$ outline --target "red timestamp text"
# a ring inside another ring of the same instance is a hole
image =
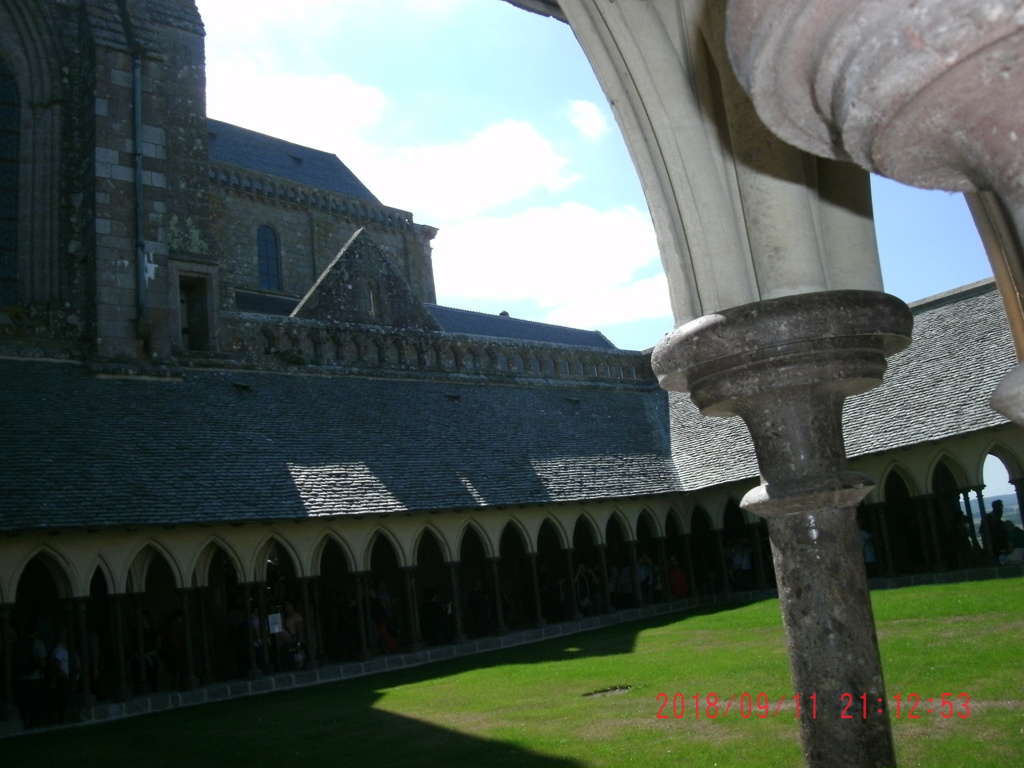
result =
[[[744,719],[767,719],[783,715],[799,719],[803,716],[817,718],[818,694],[803,696],[799,693],[774,698],[763,692],[734,694],[727,699],[713,692],[703,694],[698,692],[689,695],[658,693],[655,699],[661,704],[656,714],[656,719],[715,719],[737,714]]]
[[[920,719],[926,716],[967,719],[971,714],[969,693],[944,692],[935,697],[924,697],[917,693],[896,693],[887,708],[885,700],[866,693],[847,692],[840,694],[838,707],[828,705],[834,703],[832,696],[828,702],[817,693],[770,696],[766,692],[733,694],[727,699],[714,692],[685,694],[679,692],[672,694],[662,692],[655,695],[659,706],[655,716],[658,719],[715,719],[731,715],[743,718],[769,719],[781,716],[816,719],[820,716],[836,716],[845,720],[865,720],[876,715],[883,715],[887,710],[895,714],[896,719]]]

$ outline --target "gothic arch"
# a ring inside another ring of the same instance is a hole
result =
[[[495,556],[495,548],[483,529],[474,519],[468,519],[460,530],[457,538],[458,544],[455,550],[456,557],[461,560],[461,552],[467,531],[471,528],[479,539],[486,557],[491,557]],[[527,546],[531,546],[531,540],[522,525],[511,517],[502,528],[502,535],[507,525],[515,525]],[[500,547],[501,536],[499,535],[498,539]]]
[[[282,549],[288,556],[295,571],[296,577],[301,577],[305,575],[302,569],[303,563],[297,551],[290,541],[276,533],[266,537],[256,548],[252,572],[254,581],[264,581],[267,577],[267,559],[272,547],[276,545]]]
[[[635,532],[624,514],[620,510],[616,509],[611,514],[605,524],[605,540],[608,539],[608,532],[609,528],[613,523],[617,525],[624,541],[630,541],[635,540]]]
[[[961,463],[946,452],[942,452],[934,458],[929,468],[927,478],[929,491],[934,492],[936,489],[936,473],[941,472],[943,467],[951,474],[955,482],[957,488],[962,488],[967,487],[970,483],[967,473]]]
[[[425,535],[432,535],[446,562],[451,562],[453,559],[448,540],[434,525],[427,523],[421,527],[415,536],[411,549],[411,557],[414,565],[418,565],[419,553],[419,547]]]
[[[100,572],[105,580],[110,593],[119,593],[124,591],[117,582],[114,576],[114,569],[112,568],[104,555],[97,553],[85,572],[89,574],[90,584],[95,575],[96,571]]]
[[[920,490],[916,481],[912,475],[907,469],[897,462],[893,462],[885,470],[882,474],[878,492],[880,501],[886,501],[886,486],[890,480],[890,476],[895,473],[905,485],[910,496],[915,496],[919,494]]]
[[[639,537],[639,532],[641,521],[645,521],[650,530],[651,537],[659,537],[664,536],[664,532],[663,527],[659,525],[659,521],[656,515],[649,509],[644,507],[637,516],[635,537]]]
[[[378,538],[382,538],[392,547],[398,567],[403,567],[409,565],[409,559],[407,554],[401,546],[399,540],[391,530],[383,526],[379,526],[367,537],[363,553],[363,561],[366,566],[366,570],[371,570],[371,560],[374,547],[376,545]]]
[[[311,575],[321,575],[323,554],[328,543],[332,542],[339,547],[345,559],[347,568],[352,572],[356,571],[356,557],[347,540],[335,531],[329,529],[322,534],[314,545],[310,570]]]
[[[1010,479],[1024,478],[1024,469],[1022,469],[1022,463],[1016,453],[998,441],[993,441],[983,452],[979,458],[976,470],[978,479],[984,479],[984,465],[987,458],[992,455],[1002,463]]]
[[[240,581],[247,581],[247,575],[242,565],[242,559],[233,546],[219,536],[214,535],[210,537],[199,547],[195,556],[190,563],[186,572],[191,574],[190,582],[199,587],[208,586],[210,564],[218,549],[222,551],[234,568]]]
[[[125,591],[144,592],[146,581],[153,555],[157,554],[163,557],[170,569],[175,583],[175,587],[180,588],[186,586],[182,568],[176,557],[163,545],[153,539],[147,539],[137,546],[127,560],[127,570],[125,582]]]
[[[53,581],[59,598],[64,599],[83,594],[87,594],[87,585],[83,585],[78,573],[71,562],[58,550],[47,545],[41,545],[33,550],[19,564],[13,573],[12,586],[12,594],[16,596],[26,568],[38,558],[40,563],[48,573]]]
[[[558,517],[551,514],[546,514],[537,529],[539,541],[540,531],[544,524],[549,522],[556,534],[560,548],[565,549],[572,546],[572,537],[571,532],[567,532],[562,520]]]
[[[572,526],[572,541],[575,543],[577,532],[582,527],[588,530],[593,544],[596,545],[603,542],[603,538],[601,534],[600,528],[597,524],[587,512],[583,511],[578,514]]]

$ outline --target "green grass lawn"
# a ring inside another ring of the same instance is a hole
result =
[[[73,766],[337,766],[630,766],[796,766],[802,763],[792,699],[774,716],[777,699],[792,694],[778,604],[768,601],[745,607],[650,620],[505,651],[302,690],[253,697],[94,726],[22,736],[0,742],[3,765]],[[899,765],[937,768],[1022,766],[1024,756],[1024,580],[1013,579],[876,592],[873,597],[889,695],[916,693],[925,699],[950,692],[970,695],[970,717],[946,719],[918,708],[919,719],[893,720]],[[725,705],[733,694],[737,697],[727,716],[693,718],[692,695],[715,692]],[[772,700],[768,718],[741,717],[737,705],[742,692],[765,692]],[[658,693],[687,696],[686,716],[660,718]]]

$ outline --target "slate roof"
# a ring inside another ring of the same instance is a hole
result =
[[[600,331],[589,331],[509,317],[430,304],[424,304],[426,308],[446,332],[478,336],[512,339],[534,342],[541,342],[613,350],[617,349]]]
[[[242,372],[189,371],[178,381],[95,377],[83,365],[0,359],[0,422],[3,426],[4,454],[0,466],[0,530],[282,519],[553,502],[659,494],[679,489],[669,452],[667,397],[661,390],[632,391],[590,387],[532,387],[484,383],[396,380]]]
[[[374,195],[336,155],[296,144],[213,119],[208,119],[210,160],[235,165],[252,171],[285,179],[301,185],[334,192],[342,195],[379,203]]]
[[[881,387],[848,399],[844,411],[844,428],[849,458],[947,438],[1009,423],[988,406],[988,400],[1000,379],[1017,362],[1001,300],[991,279],[911,305],[915,316],[913,342],[908,349],[890,358],[888,371]],[[687,394],[670,393],[671,429],[675,459],[687,490],[724,483],[755,478],[759,475],[750,437],[740,418],[712,418],[700,416]]]

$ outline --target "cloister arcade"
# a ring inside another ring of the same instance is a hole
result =
[[[739,507],[751,480],[703,489],[691,495],[409,515],[306,519],[264,524],[162,527],[158,529],[67,531],[9,537],[0,571],[0,619],[8,636],[34,618],[45,637],[67,627],[89,674],[81,675],[82,702],[122,701],[160,689],[188,689],[218,681],[254,678],[290,669],[291,661],[280,656],[270,629],[288,601],[304,616],[305,668],[345,662],[530,629],[665,601],[684,606],[770,596],[775,585],[766,527]],[[1013,426],[853,461],[854,468],[877,478],[877,486],[860,510],[861,526],[876,543],[873,587],[964,577],[996,563],[979,538],[974,514],[987,509],[982,479],[987,456],[999,457],[1017,488],[1022,488],[1024,443]],[[376,605],[387,594],[395,647],[383,642]],[[3,707],[12,712],[11,654],[3,658]],[[428,624],[425,605],[434,600],[442,606],[443,624]],[[735,554],[746,547],[751,573],[738,573]],[[143,659],[160,656],[159,676],[147,676]],[[651,583],[642,583],[641,560],[652,563]]]

